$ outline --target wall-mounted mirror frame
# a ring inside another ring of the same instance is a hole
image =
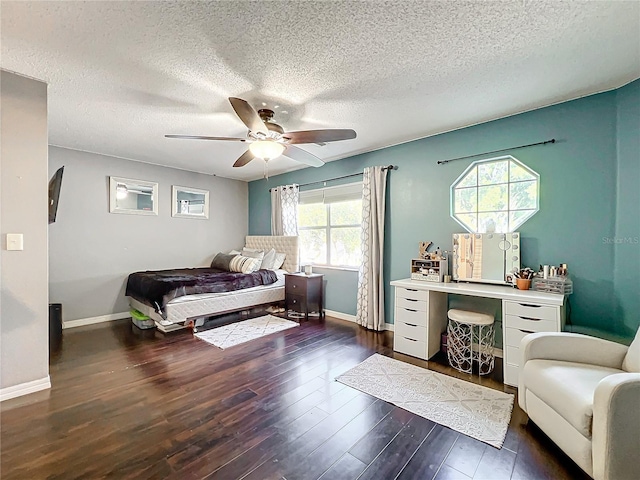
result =
[[[186,218],[209,219],[209,191],[195,188],[172,185],[172,216],[176,217]]]
[[[520,269],[521,254],[520,249],[520,232],[509,232],[507,233],[459,233],[453,234],[453,279],[459,281],[502,284],[507,283],[507,276]]]
[[[109,205],[109,209],[110,213],[141,215],[158,215],[158,183],[154,182],[110,176]]]

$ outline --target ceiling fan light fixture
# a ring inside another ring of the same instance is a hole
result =
[[[258,140],[250,143],[249,149],[254,156],[266,160],[270,160],[278,157],[284,153],[285,147],[284,145],[275,141],[271,140]]]

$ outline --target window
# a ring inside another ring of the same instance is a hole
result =
[[[362,255],[361,249],[362,189],[362,183],[358,183],[301,192],[298,210],[298,225],[300,240],[301,263],[342,267],[359,267]]]
[[[539,175],[511,156],[507,156],[495,159],[473,162],[451,186],[451,216],[467,230],[474,233],[504,233],[514,231],[539,210]]]

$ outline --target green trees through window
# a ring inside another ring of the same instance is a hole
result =
[[[306,203],[298,205],[298,224],[300,240],[301,263],[342,267],[359,267],[361,260],[361,233],[362,203],[361,199],[329,203]]]
[[[474,162],[462,174],[451,187],[451,216],[468,231],[476,233],[504,233],[514,231],[539,210],[539,175],[511,156]]]

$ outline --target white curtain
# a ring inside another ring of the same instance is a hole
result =
[[[362,206],[363,210],[361,235],[362,261],[359,271],[356,320],[358,324],[370,329],[379,331],[384,329],[384,290],[383,267],[384,228],[386,181],[387,169],[381,166],[364,168]]]
[[[297,216],[297,209],[299,201],[299,186],[296,184],[291,185],[279,186],[271,189],[271,227],[272,235],[277,235],[294,236],[298,235]]]

